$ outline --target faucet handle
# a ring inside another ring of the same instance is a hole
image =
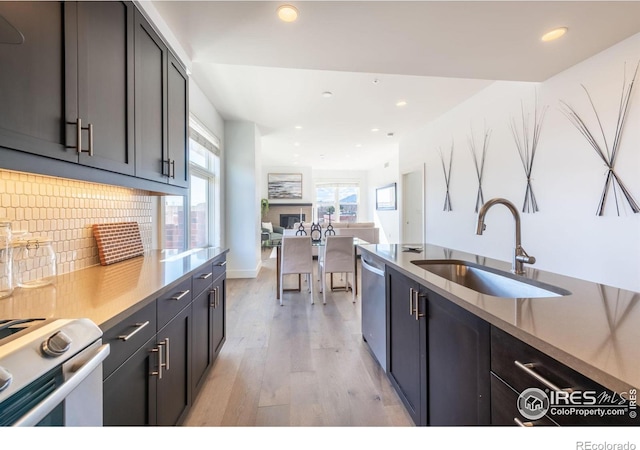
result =
[[[517,261],[520,261],[524,263],[531,264],[535,264],[536,260],[536,258],[532,256],[526,255],[517,255],[516,258]]]

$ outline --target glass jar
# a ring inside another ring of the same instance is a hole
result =
[[[12,272],[12,246],[11,242],[12,238],[11,227],[11,222],[0,220],[0,298],[9,297],[12,293],[14,288]]]
[[[31,288],[45,286],[53,283],[57,273],[56,256],[50,239],[42,237],[29,237],[31,238],[18,240],[14,242],[13,255],[13,269],[16,285],[22,288]]]

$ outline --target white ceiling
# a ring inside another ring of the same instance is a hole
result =
[[[261,1],[162,1],[154,5],[192,60],[192,76],[225,120],[245,120],[255,122],[262,133],[263,165],[312,166],[319,169],[367,169],[381,165],[393,154],[403,134],[424,125],[496,80],[508,80],[540,82],[640,31],[640,2],[554,1],[305,1],[287,2],[299,8],[300,16],[296,22],[288,24],[278,20],[274,11],[283,2]],[[562,39],[549,43],[539,41],[542,33],[558,26],[566,26],[570,30]],[[409,102],[403,107],[397,107],[396,102],[401,99]],[[332,98],[322,98],[323,91],[332,91]]]

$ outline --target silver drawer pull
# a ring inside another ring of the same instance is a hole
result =
[[[128,335],[124,335],[118,336],[118,339],[125,341],[129,340],[131,338],[141,330],[146,327],[149,323],[149,321],[147,321],[143,323],[135,323],[136,329],[129,334]]]
[[[190,292],[190,290],[185,290],[187,291],[184,291],[180,294],[176,296],[171,297],[172,300],[176,300],[176,301],[180,300]]]
[[[212,273],[206,273],[208,274],[204,274],[199,277],[199,279],[203,279],[203,280],[208,278],[212,276]]]
[[[216,264],[217,266],[222,267],[226,265],[227,263],[226,259],[225,261],[224,261],[220,263]]]
[[[564,391],[569,393],[575,391],[571,388],[560,388],[553,383],[542,376],[532,369],[536,366],[532,363],[526,363],[524,364],[516,360],[514,362],[516,366],[535,379],[553,391]]]
[[[519,419],[517,418],[515,418],[513,419],[516,424],[521,427],[534,427],[534,426],[533,422],[523,422]]]

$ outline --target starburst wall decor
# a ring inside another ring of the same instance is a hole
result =
[[[440,153],[444,175],[445,180],[446,192],[444,204],[443,211],[452,211],[452,206],[449,189],[450,189],[451,172],[454,146],[453,140],[452,142],[448,160],[448,166],[445,161],[445,156],[440,148]]]
[[[596,152],[607,168],[605,182],[597,210],[598,217],[604,215],[605,207],[609,194],[613,195],[617,214],[620,216],[620,203],[625,199],[634,214],[640,212],[640,207],[615,170],[616,160],[619,154],[622,135],[629,108],[635,81],[640,65],[639,61],[628,85],[626,79],[626,63],[623,78],[623,83],[613,141],[608,141],[600,116],[586,87],[582,85],[595,116],[598,126],[598,130],[592,131],[581,116],[569,105],[561,100],[562,109],[564,113]],[[602,141],[597,141],[600,134]]]

